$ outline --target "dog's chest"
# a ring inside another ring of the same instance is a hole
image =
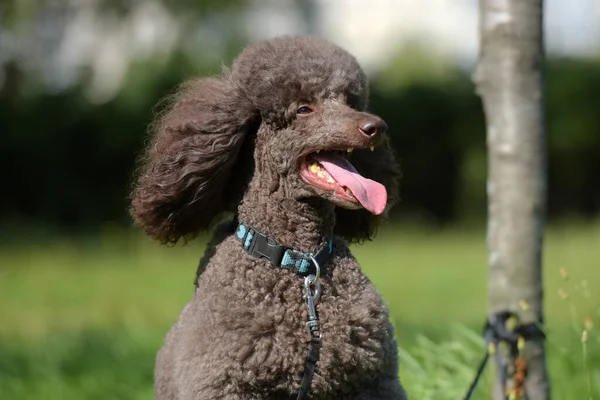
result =
[[[284,388],[301,379],[306,359],[309,338],[306,324],[309,317],[308,308],[304,298],[304,286],[301,278],[288,274],[274,281],[271,276],[252,275],[232,287],[224,288],[223,299],[236,297],[235,303],[223,301],[218,313],[218,324],[213,328],[223,331],[218,340],[223,342],[224,348],[229,348],[228,354],[239,367],[231,370],[239,380],[276,388]],[[332,266],[330,273],[321,280],[322,293],[316,305],[316,312],[322,328],[320,355],[313,384],[315,388],[321,387],[325,390],[333,390],[336,383],[349,379],[361,381],[373,378],[382,371],[393,339],[386,308],[377,292],[352,259],[342,259]],[[230,289],[235,292],[227,293]]]

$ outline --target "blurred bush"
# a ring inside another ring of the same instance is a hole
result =
[[[127,205],[128,188],[136,157],[140,152],[146,136],[147,126],[152,120],[153,111],[158,100],[176,87],[193,68],[180,57],[175,58],[159,71],[154,71],[150,62],[132,66],[119,93],[114,99],[102,104],[91,104],[84,95],[82,85],[57,94],[41,92],[30,95],[21,94],[17,88],[22,80],[16,68],[7,74],[9,83],[0,94],[0,116],[2,135],[0,150],[0,168],[7,172],[3,181],[4,190],[0,202],[3,221],[32,223],[42,222],[66,226],[78,225],[83,226],[109,220],[123,220]]]
[[[147,128],[158,101],[187,77],[218,72],[222,60],[215,57],[200,57],[203,49],[195,49],[193,57],[182,49],[166,58],[138,60],[131,65],[117,95],[105,103],[91,103],[85,95],[85,81],[65,91],[31,90],[31,84],[17,63],[8,63],[3,66],[4,84],[0,91],[0,167],[3,171],[0,219],[4,224],[49,224],[73,228],[92,227],[104,221],[116,221],[127,224],[127,198],[136,158],[144,144]],[[444,60],[414,48],[403,50],[392,63],[372,76],[371,110],[381,115],[390,125],[392,138],[403,168],[402,201],[394,216],[410,216],[438,223],[453,222],[462,218],[483,218],[486,212],[486,183],[485,126],[481,104],[467,73],[451,66]],[[600,63],[596,60],[549,59],[547,63],[547,115],[549,142],[549,211],[552,218],[575,215],[592,216],[598,213],[600,206],[600,115],[597,110],[600,98]],[[243,40],[234,37],[227,45],[224,62],[228,63],[243,46]]]

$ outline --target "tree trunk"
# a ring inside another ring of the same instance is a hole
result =
[[[546,181],[546,148],[543,103],[544,96],[543,83],[544,48],[543,43],[543,0],[480,0],[480,58],[474,77],[478,94],[482,96],[487,126],[488,166],[488,238],[489,256],[488,311],[490,315],[500,312],[510,312],[517,315],[521,324],[543,323],[542,256],[542,244],[545,213]],[[526,398],[530,400],[549,399],[549,389],[545,361],[545,348],[543,339],[526,341],[524,353],[527,363]],[[505,399],[506,395],[497,377],[493,392],[493,400]]]

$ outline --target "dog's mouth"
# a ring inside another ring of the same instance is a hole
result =
[[[334,150],[313,152],[300,159],[300,176],[304,181],[312,186],[333,194],[336,199],[354,208],[361,206],[375,215],[380,215],[384,211],[387,201],[387,192],[384,185],[360,175],[348,159],[352,149],[338,151]]]

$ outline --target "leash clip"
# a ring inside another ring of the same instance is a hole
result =
[[[309,275],[304,279],[305,293],[304,297],[306,301],[308,313],[308,322],[306,323],[308,334],[311,339],[318,340],[321,338],[321,330],[320,323],[316,311],[316,305],[320,297],[321,291],[321,286],[316,275]],[[314,292],[310,287],[314,285]]]
[[[304,282],[305,293],[303,297],[306,302],[308,313],[308,322],[306,323],[308,334],[310,340],[308,346],[308,353],[305,367],[300,389],[296,400],[303,400],[309,393],[312,380],[319,357],[319,352],[322,334],[321,329],[320,322],[317,315],[316,306],[320,298],[321,293],[320,272],[320,266],[315,257],[311,255],[309,256],[315,267],[315,274],[306,276]]]

